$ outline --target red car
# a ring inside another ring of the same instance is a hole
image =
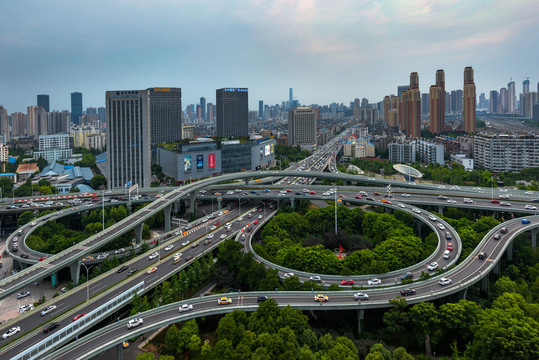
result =
[[[500,204],[500,201],[498,200],[493,200],[495,199],[491,200],[491,203]]]
[[[447,246],[447,250],[452,251],[453,251],[453,245],[452,243],[448,243]]]
[[[313,195],[317,193],[314,191],[311,191],[308,193]]]
[[[357,199],[362,199],[362,196],[358,194],[356,194],[355,197]]]
[[[154,245],[152,244],[157,244],[158,239],[157,241],[157,239],[154,240],[149,243],[151,244]]]
[[[341,194],[339,194],[338,197],[340,198],[344,198],[345,196]]]
[[[258,224],[258,220],[255,220],[253,224],[256,225]]]
[[[88,313],[81,313],[83,314],[79,314],[75,316],[72,320],[72,321],[76,321],[87,314]]]
[[[292,192],[292,190],[288,189],[286,189],[287,194],[288,193]]]
[[[349,280],[344,280],[342,281],[342,285],[354,285],[354,281],[351,279]]]
[[[381,193],[377,192],[372,193],[377,196],[381,196]]]
[[[40,258],[39,257],[39,261],[43,261],[47,259],[47,258],[48,257],[44,256]]]
[[[219,220],[218,222],[216,222],[215,221],[214,226],[218,226],[220,224]]]

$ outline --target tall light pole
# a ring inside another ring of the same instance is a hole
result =
[[[84,266],[87,272],[87,280],[86,278],[87,286],[87,301],[89,301],[89,270],[95,266],[90,266],[89,268],[83,263],[80,264],[83,266]]]
[[[335,220],[335,235],[337,235],[337,192],[335,191]]]
[[[104,204],[105,200],[104,202],[104,196],[105,192],[103,189],[102,196],[102,216],[103,232],[105,229],[105,219]]]
[[[207,222],[206,220],[205,225],[206,234],[207,236],[207,230],[208,232],[207,228],[209,221],[208,215],[202,208],[201,211],[203,211],[204,215],[205,214]]]
[[[240,197],[238,195],[234,195],[238,198],[238,215],[240,218],[241,214],[241,209],[240,211],[241,206]]]
[[[491,175],[491,201],[493,198],[493,178]]]

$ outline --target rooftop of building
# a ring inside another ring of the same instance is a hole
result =
[[[33,173],[40,170],[37,164],[38,163],[32,162],[34,163],[23,163],[19,165],[16,171],[18,173]]]
[[[80,177],[87,181],[91,180],[93,176],[93,172],[90,168],[68,165],[65,166],[54,161],[53,163],[45,167],[39,176],[54,175],[67,175],[68,178],[75,178]]]

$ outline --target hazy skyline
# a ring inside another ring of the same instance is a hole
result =
[[[437,1],[417,0],[378,1],[356,0],[330,1],[318,0],[227,1],[135,0],[79,2],[30,0],[4,5],[0,25],[0,102],[9,112],[26,111],[27,106],[36,104],[36,94],[50,94],[50,110],[70,110],[70,92],[83,92],[83,107],[104,106],[106,90],[143,89],[151,87],[182,87],[182,105],[197,103],[202,96],[215,104],[215,90],[224,87],[249,87],[249,109],[258,110],[258,99],[271,106],[288,98],[288,88],[294,88],[294,95],[302,104],[341,102],[347,104],[357,97],[376,102],[389,94],[396,94],[396,86],[408,84],[410,72],[418,71],[420,91],[425,94],[434,82],[436,69],[445,69],[446,90],[462,89],[464,67],[473,66],[478,94],[501,89],[513,78],[518,94],[522,91],[523,77],[530,77],[530,90],[535,92],[539,78],[539,2],[531,0],[499,1]]]

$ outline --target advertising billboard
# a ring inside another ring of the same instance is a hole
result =
[[[268,156],[270,155],[271,147],[270,145],[266,145],[265,148],[265,154],[263,155]]]
[[[205,157],[202,155],[197,155],[196,160],[196,168],[199,169],[203,169],[204,165],[203,157]]]
[[[209,155],[208,153],[208,168],[215,168],[215,155],[214,153],[210,153]]]
[[[184,171],[190,171],[192,168],[192,164],[191,157],[190,155],[188,156],[184,156]]]
[[[273,155],[274,151],[274,145],[272,142],[271,147],[271,152]]]

